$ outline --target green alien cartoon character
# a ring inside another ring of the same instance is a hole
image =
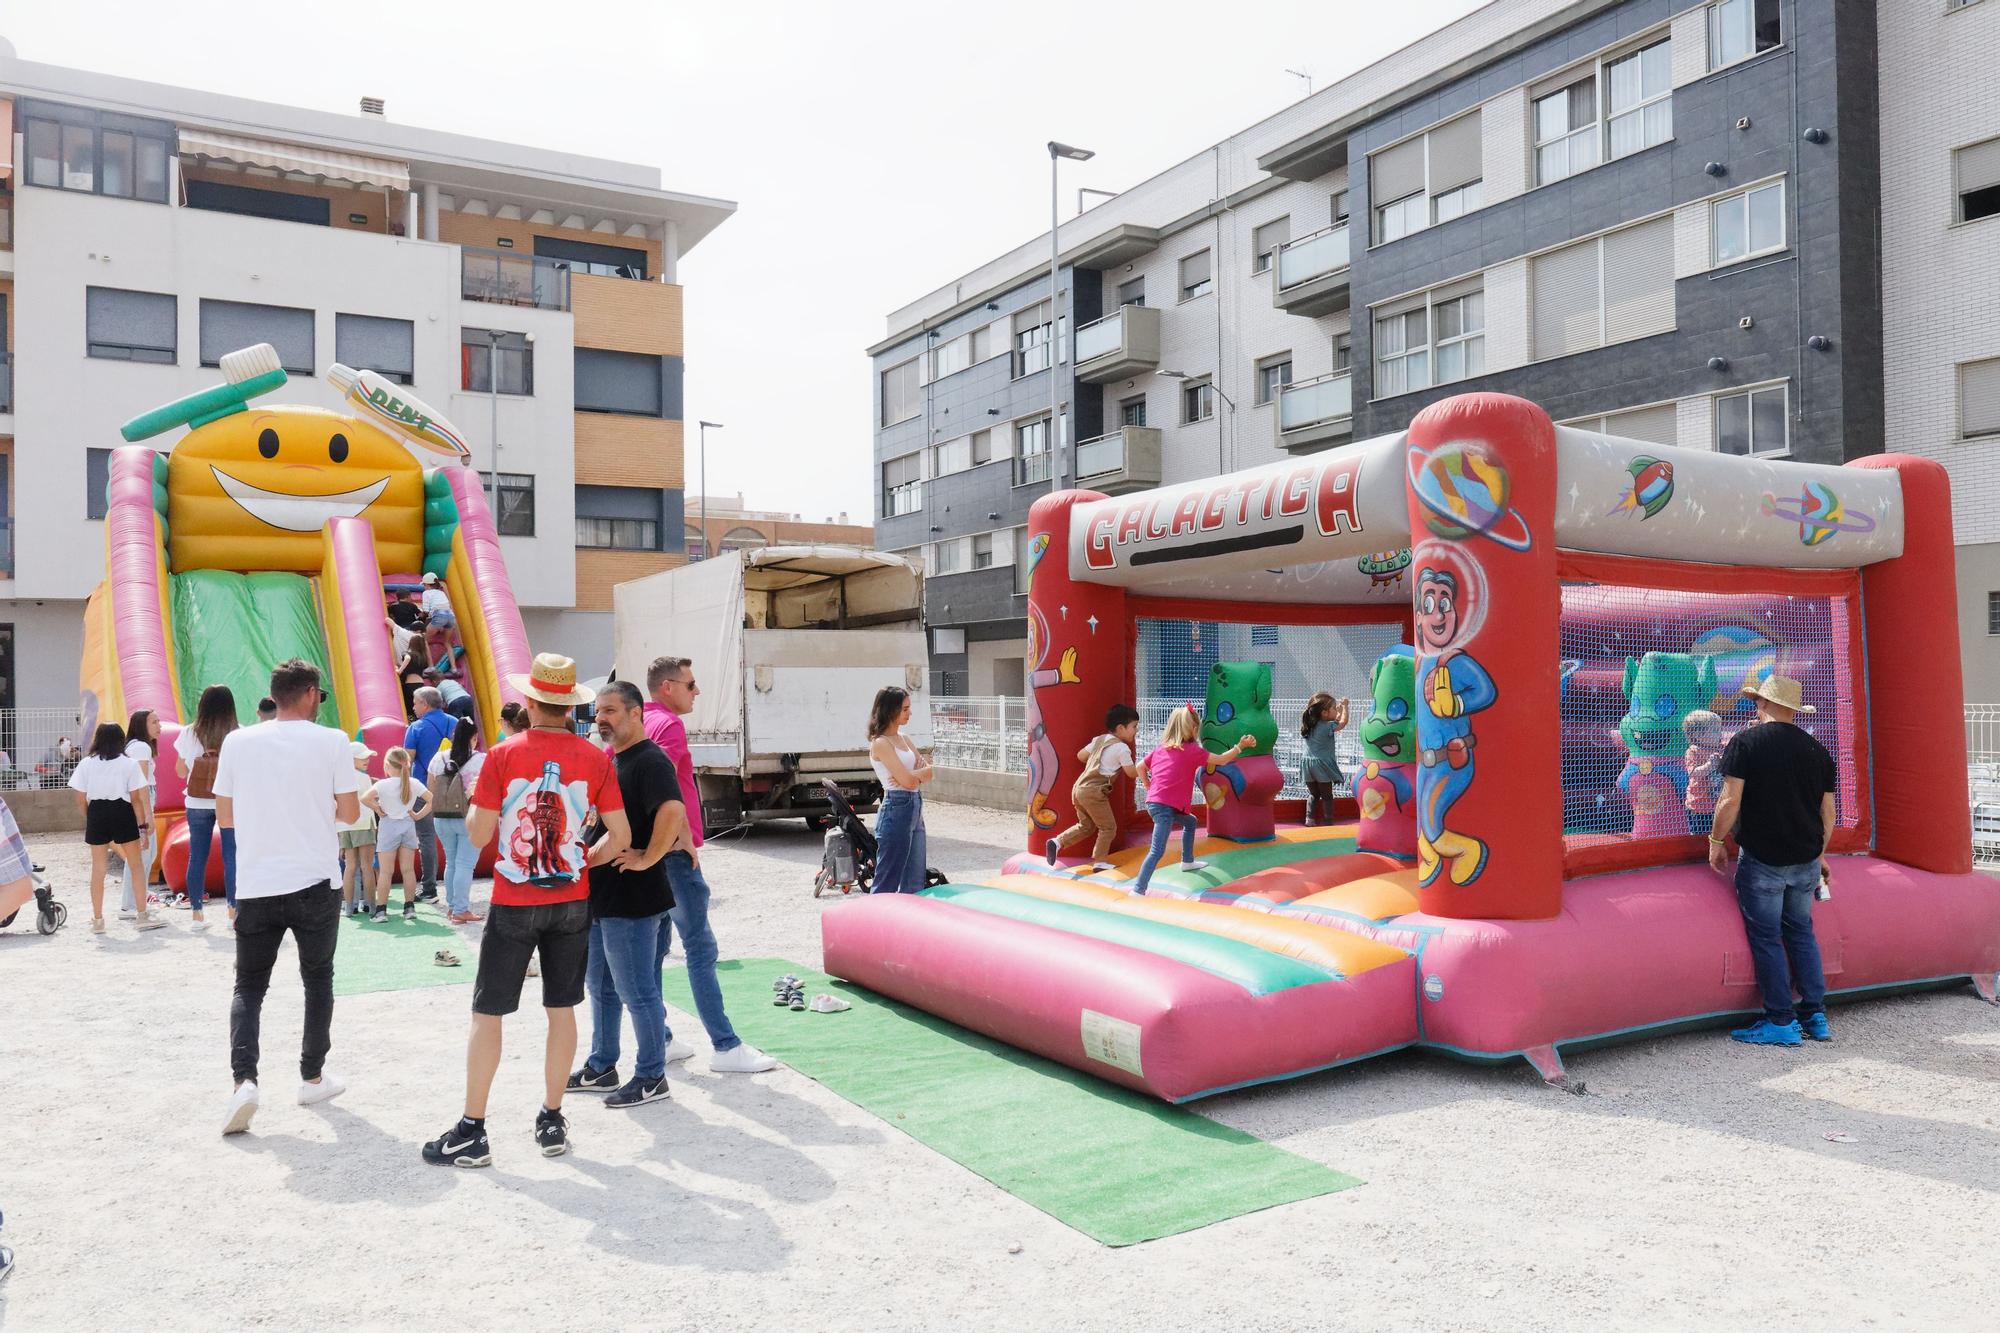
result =
[[[1709,656],[1651,651],[1636,659],[1627,658],[1622,686],[1629,706],[1617,729],[1629,757],[1616,782],[1618,790],[1626,796],[1632,813],[1633,838],[1685,837],[1689,832],[1685,802],[1688,776],[1683,760],[1684,724],[1688,713],[1703,708],[1714,699],[1717,687],[1714,660]]]
[[[1361,820],[1357,830],[1357,850],[1414,860],[1416,848],[1416,821],[1414,800],[1416,660],[1412,646],[1397,645],[1375,663],[1371,675],[1372,709],[1359,728],[1363,764],[1353,783]]]
[[[1218,662],[1209,675],[1200,741],[1212,753],[1228,751],[1246,736],[1252,741],[1239,759],[1215,767],[1202,778],[1203,793],[1210,808],[1209,827],[1214,835],[1241,841],[1269,840],[1276,834],[1273,802],[1283,786],[1283,776],[1273,756],[1279,727],[1270,709],[1273,686],[1271,665],[1260,662]]]

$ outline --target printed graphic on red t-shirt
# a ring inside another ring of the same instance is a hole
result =
[[[492,902],[504,905],[534,905],[578,900],[587,896],[582,835],[588,813],[623,810],[613,767],[596,746],[574,734],[536,729],[501,743],[488,754],[473,796],[473,805],[499,813]]]

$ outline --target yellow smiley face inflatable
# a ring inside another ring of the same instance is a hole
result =
[[[334,517],[363,517],[374,526],[379,562],[385,571],[416,571],[422,563],[424,489],[421,466],[403,445],[381,429],[353,417],[309,406],[276,406],[237,412],[193,430],[176,445],[169,459],[169,548],[172,569],[279,570],[318,574],[324,559],[323,525]]]

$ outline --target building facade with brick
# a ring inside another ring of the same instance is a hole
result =
[[[850,523],[846,512],[826,517],[823,522],[807,522],[801,514],[746,508],[743,495],[715,496],[690,495],[685,498],[685,558],[690,564],[725,551],[779,545],[837,545],[870,548],[874,542],[874,529],[871,525]]]

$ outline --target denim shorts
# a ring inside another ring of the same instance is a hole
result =
[[[590,917],[588,899],[534,906],[490,905],[482,935],[472,1008],[474,1013],[501,1016],[517,1011],[529,959],[539,951],[543,1007],[551,1009],[574,1007],[584,1000],[587,975]]]

